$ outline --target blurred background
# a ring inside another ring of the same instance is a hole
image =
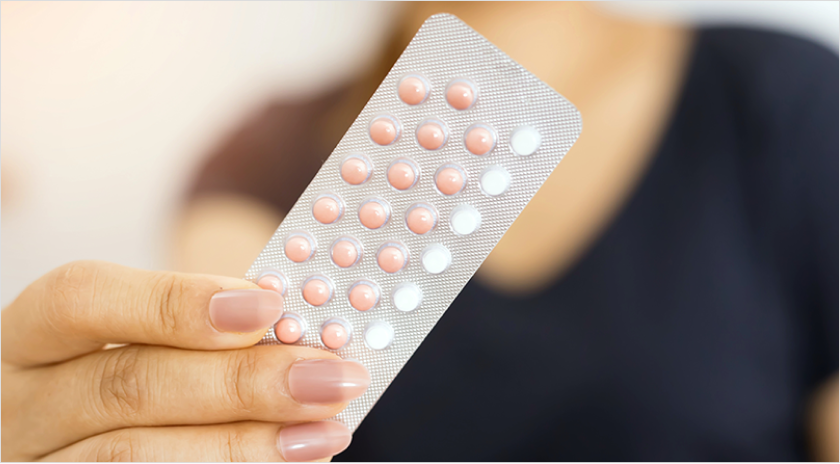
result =
[[[7,305],[27,284],[57,265],[76,259],[100,259],[140,268],[167,269],[171,227],[184,193],[202,157],[246,115],[270,97],[297,98],[317,93],[365,72],[384,45],[397,6],[387,3],[152,2],[136,3],[106,2],[2,2],[0,9],[0,147],[2,166],[2,266],[0,304]],[[838,53],[838,2],[673,2],[599,3],[614,14],[702,24],[739,24],[778,30],[811,39]]]

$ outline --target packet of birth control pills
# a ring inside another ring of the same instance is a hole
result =
[[[570,102],[549,87],[456,17],[438,13],[425,22],[248,271],[245,278],[285,294],[285,313],[260,344],[294,344],[328,350],[342,357],[363,362],[372,377],[369,389],[334,418],[354,431],[526,205],[576,141],[581,131],[581,115]]]

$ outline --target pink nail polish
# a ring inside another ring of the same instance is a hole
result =
[[[209,306],[209,313],[211,321],[214,327],[221,331],[228,332],[250,332],[267,328],[279,320],[283,312],[283,298],[277,291],[260,289],[243,289],[241,290],[230,290],[217,293],[211,298]]]
[[[351,442],[351,434],[347,427],[338,422],[328,421],[322,421],[291,426],[283,428],[279,433],[277,439],[277,446],[284,459],[289,462],[300,462],[326,458],[333,456],[345,450]]]
[[[367,389],[370,383],[370,377],[368,371],[362,364],[355,361],[341,360],[304,360],[292,363],[288,376],[289,391],[293,398],[300,403],[337,403],[350,401],[361,396]]]

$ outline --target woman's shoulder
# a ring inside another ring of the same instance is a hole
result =
[[[692,102],[704,108],[720,122],[727,121],[742,148],[739,152],[750,160],[763,162],[778,155],[783,164],[798,163],[816,168],[836,165],[838,148],[838,56],[826,48],[808,40],[777,32],[739,27],[715,27],[698,30],[687,91]]]
[[[820,103],[831,103],[836,113],[838,84],[838,55],[825,47],[809,40],[780,32],[744,27],[709,27],[698,30],[694,59],[707,71],[714,69],[720,77],[725,78],[743,97],[757,99],[751,102],[757,104],[772,102],[775,107],[786,103],[801,110],[803,105],[809,104],[821,107]]]
[[[808,40],[781,33],[747,28],[718,27],[698,30],[690,73],[683,100],[681,132],[686,140],[702,145],[706,150],[695,151],[699,157],[718,163],[710,172],[719,180],[723,166],[734,166],[731,178],[738,183],[741,201],[759,240],[769,243],[773,253],[783,250],[796,260],[831,261],[823,267],[834,270],[825,286],[836,293],[838,201],[837,194],[840,144],[838,138],[838,56],[826,48]],[[789,269],[816,269],[800,264],[790,263]],[[836,294],[831,305],[836,318]]]
[[[720,26],[716,27],[705,27],[698,30],[698,46],[713,52],[720,58],[732,60],[731,64],[748,69],[751,65],[762,64],[769,66],[794,65],[823,68],[827,71],[831,67],[837,74],[838,55],[827,48],[810,40],[781,32],[745,27]]]

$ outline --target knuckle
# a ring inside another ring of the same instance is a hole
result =
[[[220,457],[223,462],[244,462],[249,461],[248,456],[248,446],[245,432],[240,427],[232,427],[220,432],[220,436],[218,442],[220,445]]]
[[[258,408],[259,384],[257,377],[259,370],[259,354],[256,350],[245,349],[232,352],[224,369],[224,391],[226,395],[227,402],[237,411],[241,413],[250,413]]]
[[[129,420],[140,413],[145,404],[147,388],[149,384],[150,364],[147,358],[138,347],[129,346],[124,348],[114,349],[104,356],[99,368],[98,383],[95,388],[96,402],[99,412],[106,417],[117,417],[123,420]]]
[[[99,462],[132,462],[145,460],[141,455],[138,441],[131,430],[127,429],[113,432],[105,435],[93,445],[92,461]]]
[[[95,261],[76,261],[61,266],[50,273],[47,282],[47,290],[51,297],[45,300],[44,313],[53,326],[58,328],[71,326],[74,324],[67,324],[78,318],[80,313],[89,309],[96,293],[96,283],[99,276],[99,267]]]
[[[74,261],[63,265],[57,268],[53,272],[53,286],[57,289],[63,291],[75,291],[87,287],[95,275],[98,271],[98,264],[94,261],[86,261]]]
[[[158,322],[156,329],[163,335],[174,335],[178,333],[179,327],[179,317],[183,301],[185,279],[176,274],[168,273],[156,273],[152,278],[149,288],[149,302],[147,306],[153,312]]]

